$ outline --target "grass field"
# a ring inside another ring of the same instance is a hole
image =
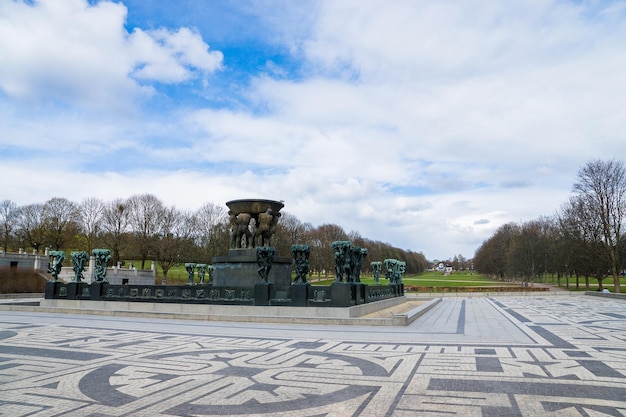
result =
[[[503,286],[520,285],[497,281],[476,273],[457,272],[449,276],[444,276],[440,273],[434,272],[425,272],[424,274],[403,277],[403,283],[407,286],[434,287],[461,287],[484,286]],[[334,279],[321,280],[313,279],[312,283],[316,285],[329,285],[335,280]],[[361,275],[361,282],[370,285],[375,283],[374,279],[370,276],[365,275]],[[388,281],[382,275],[379,282],[385,285]]]

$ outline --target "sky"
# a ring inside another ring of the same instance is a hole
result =
[[[472,255],[502,224],[553,215],[568,200],[579,169],[589,160],[625,159],[626,147],[626,1],[481,1],[259,0],[122,0],[117,2],[76,0],[0,0],[0,200],[10,200],[21,206],[60,197],[79,203],[90,196],[107,201],[148,193],[181,210],[195,210],[208,202],[221,206],[233,199],[259,198],[285,201],[284,211],[314,226],[332,223],[367,238],[423,254],[430,260]]]

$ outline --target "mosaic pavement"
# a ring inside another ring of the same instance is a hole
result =
[[[626,302],[581,296],[446,299],[407,328],[365,328],[329,326],[246,325],[222,323],[54,315],[0,311],[0,416],[227,416],[248,415],[289,416],[626,416]]]

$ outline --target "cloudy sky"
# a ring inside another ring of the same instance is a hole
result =
[[[230,199],[259,198],[285,200],[285,211],[315,226],[330,222],[369,238],[440,259],[462,254],[468,258],[502,223],[526,221],[554,213],[568,197],[578,169],[590,160],[626,157],[626,1],[503,1],[233,0],[123,0],[116,2],[76,0],[0,0],[0,198],[24,205],[62,196],[77,203],[90,196],[109,201],[147,192],[180,209],[193,210],[208,202],[223,206]]]

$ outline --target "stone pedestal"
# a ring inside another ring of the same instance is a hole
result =
[[[399,297],[404,295],[404,285],[402,284],[390,284],[389,286],[394,288],[395,296]]]
[[[275,289],[273,284],[269,283],[258,283],[254,285],[254,298],[256,306],[269,306],[271,299],[275,298]]]
[[[330,285],[330,290],[332,301],[332,307],[346,307],[355,305],[352,295],[352,286],[350,283],[342,282],[335,282]]]
[[[59,282],[47,281],[45,287],[45,299],[51,299],[55,298],[55,295],[58,294],[58,289],[57,289],[60,284]]]
[[[105,294],[106,288],[104,287],[108,284],[101,282],[95,282],[90,285],[90,299],[98,301]]]
[[[365,293],[365,284],[359,283],[351,283],[351,296],[354,301],[355,304],[362,304],[366,302]]]
[[[307,306],[307,302],[310,286],[309,284],[294,284],[289,287],[289,297],[291,300],[291,306]]]
[[[90,286],[83,282],[71,282],[67,284],[67,299],[73,300],[76,299],[90,299],[91,295]]]
[[[257,263],[256,253],[256,249],[251,248],[249,249],[230,249],[228,256],[213,257],[212,262],[213,269],[212,276],[213,278],[212,285],[217,286],[252,287],[260,281],[258,271],[259,267]],[[292,257],[274,256],[274,261],[270,270],[268,280],[274,285],[288,287],[291,283],[291,266],[293,261]]]

